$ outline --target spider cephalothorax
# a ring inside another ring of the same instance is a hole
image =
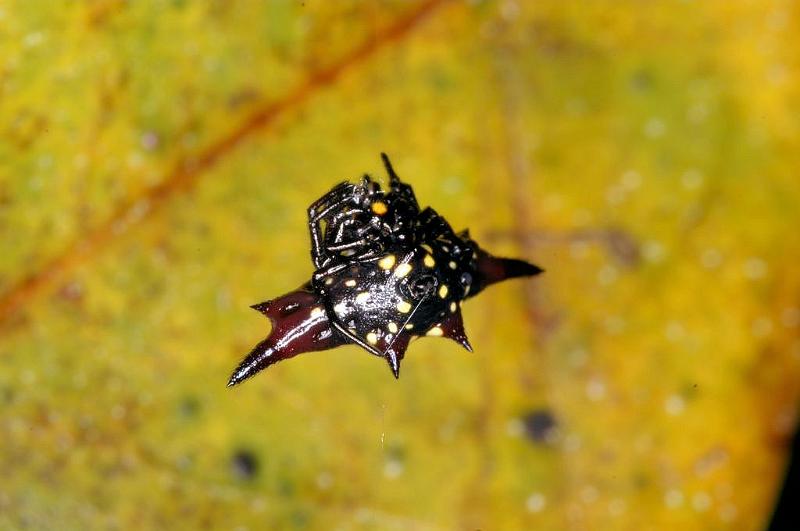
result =
[[[494,257],[482,250],[466,231],[455,234],[446,220],[429,207],[420,212],[413,190],[396,175],[386,155],[381,155],[390,178],[389,190],[385,191],[366,175],[359,184],[341,183],[312,204],[308,211],[312,247],[311,254],[315,269],[311,281],[284,296],[253,306],[271,319],[274,329],[242,362],[230,378],[229,385],[234,385],[276,362],[304,352],[328,349],[348,343],[358,344],[369,352],[385,358],[396,378],[408,343],[414,336],[447,336],[471,351],[462,323],[461,302],[493,283],[506,279],[540,273],[540,268],[521,260]]]

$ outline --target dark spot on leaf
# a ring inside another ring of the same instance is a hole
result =
[[[697,383],[692,384],[687,382],[682,385],[681,395],[685,400],[690,401],[696,399],[700,392]]]
[[[545,444],[552,443],[556,434],[557,423],[555,418],[549,410],[542,409],[540,410],[535,410],[523,416],[522,419],[525,435],[532,441],[536,443]]]
[[[15,395],[14,390],[10,387],[4,387],[0,393],[0,397],[2,398],[2,402],[6,404],[10,404],[14,401]]]
[[[193,456],[188,454],[185,454],[178,457],[176,461],[176,467],[181,471],[185,472],[189,470],[193,467],[195,460]]]
[[[250,87],[245,87],[232,94],[228,99],[227,104],[229,108],[235,109],[251,103],[259,101],[261,94],[257,89]]]
[[[301,509],[297,509],[292,512],[290,517],[293,527],[296,529],[307,529],[309,525],[311,518],[310,513],[306,510]]]
[[[291,498],[295,495],[296,491],[295,484],[291,478],[287,476],[282,476],[277,479],[277,490],[280,495]]]
[[[71,281],[62,286],[57,293],[59,297],[66,301],[73,302],[82,300],[84,294],[83,287],[79,282]]]
[[[401,462],[405,460],[406,456],[406,450],[404,446],[396,443],[389,443],[387,446],[385,451],[387,459],[396,461]]]
[[[652,480],[643,472],[639,472],[634,475],[632,481],[633,485],[636,490],[644,490],[652,485]]]
[[[653,87],[655,80],[651,72],[645,69],[642,69],[635,72],[632,76],[630,82],[633,89],[637,91],[646,91]]]
[[[621,229],[609,229],[607,235],[607,244],[610,252],[614,259],[621,265],[625,267],[632,268],[639,264],[641,258],[641,254],[638,242],[626,231]]]
[[[255,454],[249,450],[241,449],[235,452],[231,459],[231,463],[232,471],[235,477],[242,480],[251,480],[257,475],[259,467],[259,463]]]
[[[187,396],[182,399],[178,407],[178,413],[181,418],[186,419],[191,419],[197,416],[199,412],[200,408],[200,403],[196,397],[192,396]]]

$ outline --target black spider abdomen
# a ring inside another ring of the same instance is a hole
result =
[[[426,244],[412,249],[403,249],[402,253],[389,253],[368,262],[356,262],[341,271],[320,280],[322,292],[331,320],[340,331],[375,354],[381,355],[389,344],[397,340],[397,336],[440,335],[435,328],[450,314],[455,314],[465,294],[465,289],[460,282],[462,271],[450,267],[451,261]]]

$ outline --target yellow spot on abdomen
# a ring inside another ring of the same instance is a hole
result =
[[[447,295],[449,290],[446,284],[442,284],[439,289],[438,291],[439,297],[444,299]]]
[[[380,216],[385,215],[388,210],[387,206],[384,202],[380,201],[375,201],[377,202],[372,203],[371,208],[374,213]]]
[[[378,263],[381,268],[385,270],[389,270],[395,265],[396,259],[394,255],[387,255],[381,259]]]
[[[426,332],[426,336],[431,336],[438,337],[443,335],[443,330],[438,326],[434,326]]]
[[[356,302],[361,304],[366,303],[370,296],[371,295],[367,292],[360,292],[362,293],[358,293],[355,299]]]
[[[406,301],[401,301],[401,302],[397,304],[397,309],[402,313],[408,313],[411,309],[412,307],[410,303]]]
[[[426,254],[423,260],[423,262],[426,267],[432,268],[435,266],[435,262],[434,258],[429,254]]]
[[[414,327],[415,326],[411,323],[409,323],[405,325],[405,329],[408,330],[412,330]]]
[[[388,330],[392,333],[397,333],[398,329],[398,328],[397,324],[393,322],[389,322],[387,326]]]
[[[323,315],[324,313],[323,309],[320,307],[315,307],[311,310],[310,315],[313,318],[317,318]]]
[[[369,332],[366,336],[366,339],[369,344],[373,345],[377,344],[378,338],[377,334],[373,332]]]
[[[344,282],[345,286],[349,287],[353,287],[356,286],[356,281],[352,279],[351,279]]]
[[[455,270],[457,268],[457,264],[453,261],[450,261],[448,264],[449,268]]]
[[[450,311],[451,313],[455,313],[457,309],[457,306],[455,302],[451,302],[450,307]]]
[[[407,263],[402,263],[398,265],[393,274],[399,278],[404,278],[412,269],[411,265]]]

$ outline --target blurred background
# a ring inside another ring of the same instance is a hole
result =
[[[295,529],[299,530],[766,529],[788,464],[800,389],[800,178],[800,50],[798,5],[787,1],[354,1],[95,1],[67,3],[0,1],[0,529]],[[353,346],[300,356],[229,390],[224,385],[237,362],[269,332],[268,321],[247,306],[293,290],[312,274],[304,209],[333,185],[367,172],[384,179],[378,152],[387,151],[401,177],[414,186],[420,203],[433,207],[495,254],[524,257],[548,270],[533,280],[502,283],[464,305],[465,325],[476,353],[468,354],[451,341],[432,338],[412,343],[397,382],[382,361]]]

